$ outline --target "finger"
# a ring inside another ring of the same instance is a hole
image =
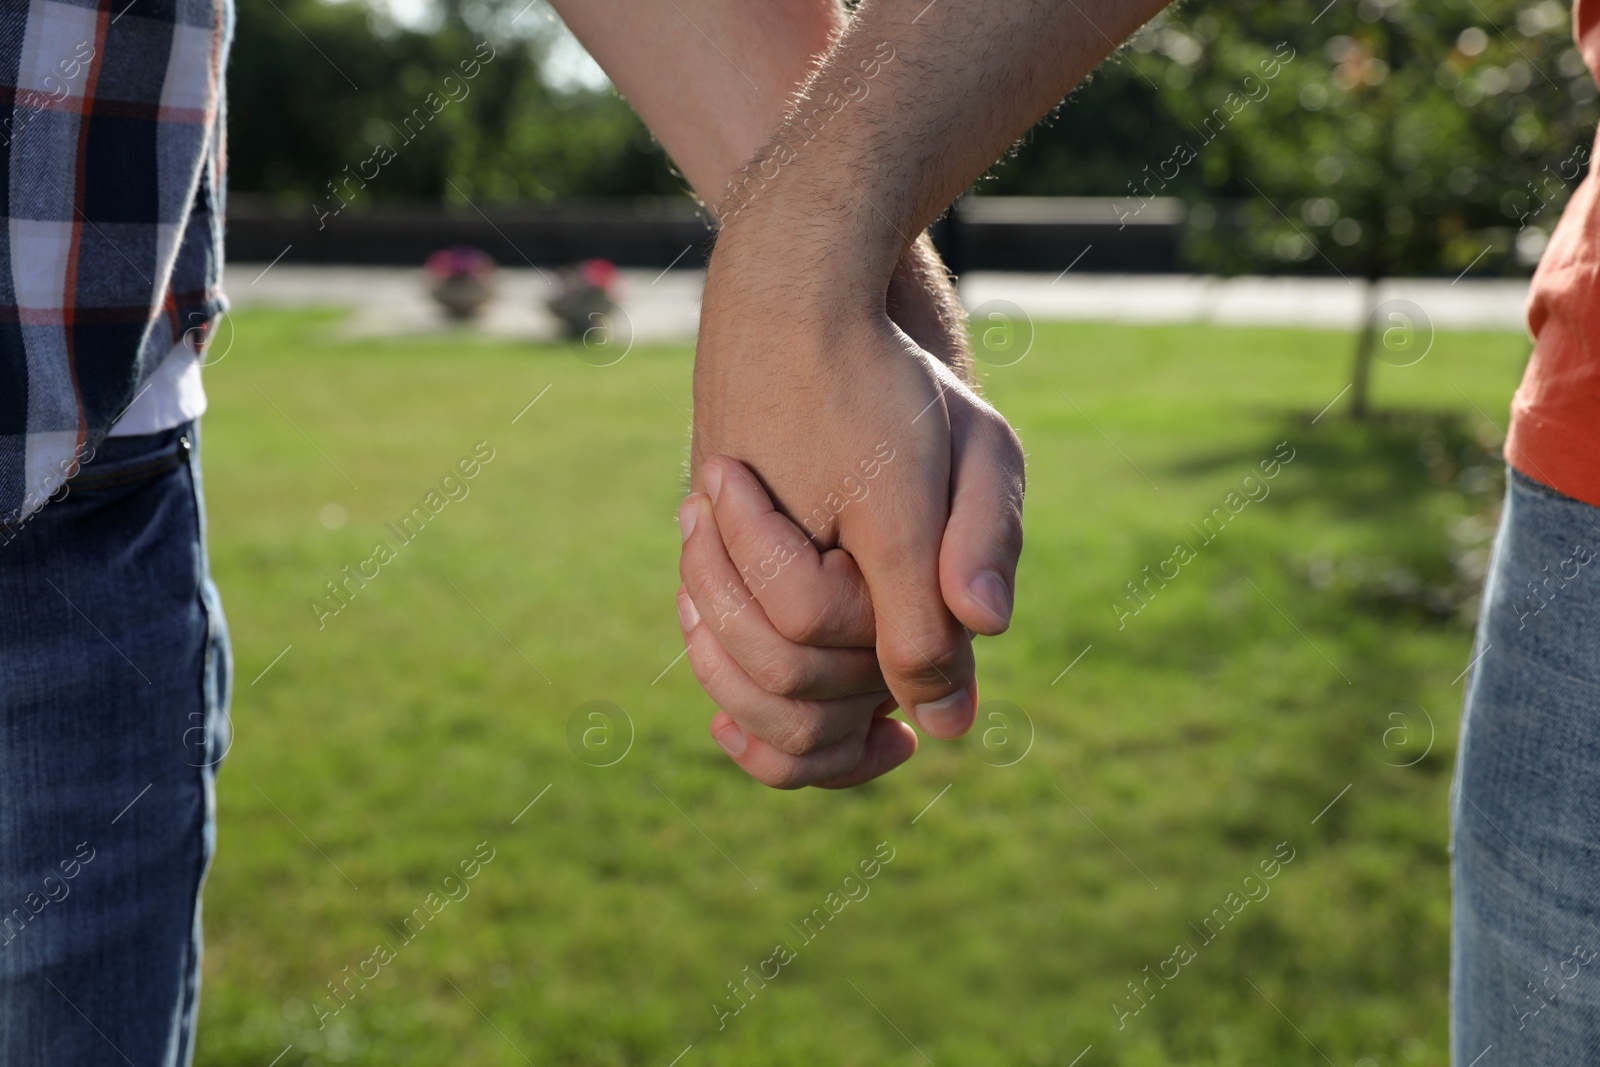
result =
[[[915,730],[911,726],[896,719],[881,717],[875,719],[870,729],[861,758],[856,767],[842,775],[812,782],[818,788],[837,789],[853,787],[885,774],[909,760],[916,752],[918,744]]]
[[[952,404],[952,477],[950,517],[944,531],[939,560],[940,585],[945,603],[961,623],[979,634],[996,635],[1008,629],[1014,605],[1015,573],[1023,541],[1022,512],[1025,478],[1022,448],[1010,426],[990,407],[973,402]]]
[[[751,680],[711,633],[687,596],[680,593],[680,618],[688,627],[685,635],[689,661],[697,680],[710,697],[746,731],[789,756],[807,756],[852,736],[863,738],[876,707],[888,696],[884,690],[830,700],[799,700],[771,694]]]
[[[769,495],[749,469],[732,457],[716,456],[702,464],[701,476],[712,501],[726,551],[777,631],[794,643],[811,646],[873,648],[875,643],[873,612],[857,565],[848,552],[837,548],[821,552],[802,529],[775,508]]]
[[[874,718],[864,722],[859,733],[815,753],[799,757],[788,755],[743,731],[726,711],[721,711],[711,720],[710,729],[712,736],[735,763],[763,784],[780,789],[794,789],[813,784],[828,788],[846,788],[885,773],[909,759],[916,749],[915,734],[904,724],[887,718]]]
[[[940,544],[948,516],[949,471],[948,450],[907,449],[908,454],[943,456],[944,460],[894,464],[895,448],[887,448],[868,497],[843,512],[840,543],[854,555],[863,572],[876,613],[878,660],[891,693],[922,731],[938,739],[958,738],[971,727],[976,703],[976,687],[970,637],[945,604],[938,577]],[[942,410],[928,413],[944,418]],[[908,426],[908,439],[917,428]]]
[[[683,543],[679,569],[688,595],[714,637],[756,685],[770,693],[798,699],[827,699],[885,690],[873,648],[816,648],[794,642],[778,632],[769,620],[762,604],[754,598],[729,557],[719,521],[706,494],[692,494],[680,508],[680,523],[689,533]]]

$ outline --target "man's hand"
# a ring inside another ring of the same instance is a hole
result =
[[[703,467],[708,492],[691,494],[679,510],[684,537],[678,611],[695,677],[721,708],[709,725],[713,736],[735,762],[760,781],[782,789],[811,784],[834,788],[858,784],[901,764],[916,751],[915,733],[906,725],[883,717],[894,708],[873,652],[873,615],[858,568],[844,549],[819,550],[791,521],[775,511],[769,498],[742,464],[717,456]]]
[[[916,752],[915,735],[906,725],[882,718],[896,707],[876,662],[873,608],[855,560],[842,548],[819,550],[801,529],[777,511],[752,474],[738,462],[718,455],[702,466],[707,492],[691,494],[679,511],[684,534],[679,611],[691,665],[701,684],[722,709],[711,722],[711,732],[732,758],[762,783],[785,788],[811,784],[827,787],[855,786],[893,769]]]
[[[822,288],[812,279],[779,279],[760,242],[745,243],[742,227],[726,230],[708,276],[696,369],[693,462],[699,489],[707,484],[702,462],[714,455],[744,459],[779,506],[823,549],[842,545],[859,564],[876,617],[876,651],[888,689],[924,731],[937,738],[957,738],[971,726],[977,697],[969,633],[1001,633],[1009,623],[1015,565],[1021,544],[1022,454],[1011,428],[947,367],[919,346],[888,317],[883,295],[860,294],[850,302],[808,298]]]
[[[807,532],[776,512],[767,493],[747,468],[723,455],[712,455],[696,466],[705,493],[692,495],[680,514],[689,529],[681,565],[686,591],[680,594],[680,616],[713,621],[686,627],[690,660],[702,685],[723,710],[712,723],[713,735],[748,772],[769,785],[854,785],[891,770],[915,752],[914,736],[896,724],[872,721],[897,703],[814,709],[785,703],[778,719],[771,714],[773,699],[828,697],[868,693],[884,696],[888,686],[877,668],[873,600],[851,554],[834,546],[833,528],[886,499],[872,496],[885,470],[904,460],[883,437],[819,504],[797,515]],[[890,286],[896,346],[917,348],[906,334],[938,353],[938,361],[925,369],[935,403],[904,419],[915,431],[923,421],[941,428],[945,439],[944,484],[931,497],[950,510],[948,521],[927,528],[935,543],[938,578],[927,607],[938,613],[940,598],[965,626],[988,635],[1004,631],[1011,616],[1013,577],[1021,540],[1022,453],[1009,426],[955,375],[966,370],[964,324],[932,246],[914,244]],[[945,724],[921,719],[925,731],[938,738],[956,737],[970,726],[976,684]],[[709,494],[724,548],[698,519]],[[960,699],[968,686],[946,673],[935,677]],[[697,436],[697,456],[712,450],[713,432]],[[866,650],[866,661],[833,650],[856,645]],[[969,649],[966,631],[954,632],[958,654]],[[891,726],[912,740],[892,745]],[[791,716],[803,712],[812,719],[800,729]],[[831,728],[821,727],[824,714],[833,715]],[[751,622],[771,616],[772,627]],[[927,662],[913,649],[914,665]]]
[[[697,358],[694,457],[695,485],[709,489],[708,456],[740,456],[824,550],[841,544],[855,555],[875,611],[874,640],[886,686],[934,736],[959,736],[970,724],[977,696],[967,627],[990,634],[1006,627],[1020,537],[1021,451],[1009,427],[959,380],[962,345],[938,342],[960,332],[942,269],[930,274],[922,231],[939,211],[1124,37],[1162,6],[1161,0],[971,0],[959,5],[906,0],[864,0],[841,38],[845,15],[832,0],[760,4],[673,0],[666,7],[629,0],[558,0],[571,23],[710,204],[718,201],[710,184],[745,159],[757,121],[783,117],[775,136],[734,181],[741,205],[725,228],[709,272]],[[781,740],[810,754],[858,736],[862,754],[884,728],[861,719],[868,692],[814,697],[852,702],[833,726],[809,739],[790,730]],[[763,648],[805,658],[800,641],[763,645],[760,639],[718,647],[746,679],[782,680],[759,662]],[[768,706],[766,716],[724,706],[770,742],[794,707]],[[759,711],[770,689],[725,696]],[[867,685],[847,663],[833,680]],[[785,78],[805,77],[800,94],[786,98]],[[783,782],[818,779],[817,765]],[[811,683],[829,676],[811,657]]]
[[[1021,544],[1022,452],[1008,426],[890,318],[895,283],[916,235],[999,154],[1161,4],[1160,0],[981,0],[939,5],[913,0],[863,0],[850,26],[813,75],[767,146],[730,183],[723,232],[709,270],[696,363],[694,462],[698,487],[707,484],[700,464],[719,453],[745,460],[783,510],[799,519],[820,547],[843,546],[857,560],[875,610],[875,645],[886,685],[921,727],[936,737],[957,737],[971,726],[977,695],[968,633],[1000,631],[1009,620],[1015,561]],[[871,485],[860,478],[886,449],[894,460],[871,467]]]
[[[699,469],[706,493],[692,495],[680,512],[688,534],[681,562],[680,612],[696,677],[722,710],[711,722],[712,734],[744,769],[768,785],[841,787],[860,784],[893,769],[915,753],[915,732],[883,716],[895,707],[877,665],[873,602],[852,556],[841,547],[819,551],[807,534],[781,514],[748,468],[724,456],[711,456]],[[1015,565],[1020,524],[991,521],[976,485],[994,474],[973,451],[987,449],[1015,475],[1019,508],[1022,457],[1008,426],[967,388],[951,388],[941,375],[944,409],[950,424],[951,470],[965,473],[951,489],[958,500],[940,548],[941,588],[954,589],[970,626],[987,634],[1003,631],[1011,613],[1010,576]],[[924,237],[909,248],[890,282],[886,305],[894,324],[965,383],[969,372],[964,314],[931,243]],[[887,440],[821,512],[809,515],[809,528],[821,531],[828,513],[870,503],[873,484],[884,465],[895,461]],[[822,709],[796,701],[875,693],[878,701]],[[1004,576],[977,578],[998,557]],[[714,509],[711,524],[697,519]]]

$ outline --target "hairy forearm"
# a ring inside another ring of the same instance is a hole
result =
[[[755,154],[784,118],[797,92],[846,26],[846,14],[837,0],[552,0],[564,22],[596,60],[666,150],[696,193],[715,209],[730,175]]]
[[[805,86],[844,33],[849,18],[837,0],[553,0],[561,16],[645,122],[715,218],[726,218],[729,182],[791,116]],[[969,371],[964,314],[937,254],[925,234],[904,251],[890,279],[876,288],[897,324],[921,346],[967,379]]]
[[[790,272],[838,292],[842,280],[852,292],[877,292],[913,239],[969,184],[1133,31],[1165,5],[1162,0],[864,0],[841,41],[815,72],[797,106],[760,155],[733,180],[722,211],[730,234],[754,234],[752,248],[782,245]]]

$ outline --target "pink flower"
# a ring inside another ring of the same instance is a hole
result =
[[[425,271],[436,280],[442,280],[457,276],[466,275],[481,279],[485,278],[495,271],[495,263],[487,254],[473,247],[462,245],[436,251],[429,256],[425,263]]]

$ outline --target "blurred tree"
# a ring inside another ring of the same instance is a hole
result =
[[[585,196],[676,194],[683,188],[662,152],[623,101],[610,91],[556,91],[541,76],[541,60],[551,36],[542,23],[544,5],[536,5],[515,25],[515,7],[476,0],[449,0],[430,33],[400,28],[358,3],[329,4],[318,0],[276,0],[271,4],[241,4],[229,72],[230,188],[329,210],[344,200],[459,200],[462,193],[479,202],[535,201]]]
[[[1202,0],[1159,16],[978,184],[981,194],[1117,196],[1121,213],[1135,213],[1152,195],[1182,196],[1190,205],[1185,255],[1199,268],[1222,272],[1337,272],[1375,291],[1375,280],[1396,273],[1518,272],[1534,263],[1566,197],[1586,169],[1596,109],[1596,89],[1572,43],[1565,0]],[[239,6],[236,49],[230,66],[231,186],[319,211],[372,199],[507,203],[595,196],[677,195],[684,189],[664,154],[615,92],[551,88],[544,71],[554,36],[548,5],[517,0],[437,0],[426,31],[401,27],[358,0],[275,0]],[[1356,353],[1352,406],[1364,412],[1377,323],[1370,320]],[[444,81],[487,40],[493,52],[459,99],[443,100]],[[379,144],[389,149],[381,167],[371,161]]]
[[[1594,133],[1596,87],[1572,44],[1567,4],[1552,0],[1271,0],[1226,6],[1203,0],[1146,29],[1170,61],[1148,65],[1162,85],[1162,107],[1195,131],[1191,165],[1205,178],[1194,206],[1189,253],[1200,263],[1222,271],[1329,268],[1366,284],[1371,309],[1378,279],[1399,273],[1517,272],[1536,262],[1561,206],[1585,170]],[[1373,344],[1382,325],[1370,313],[1356,349],[1351,411],[1366,415]],[[1226,202],[1243,184],[1249,197],[1234,211]],[[1230,213],[1235,225],[1212,224]]]
[[[975,186],[974,192],[985,195],[1076,196],[1126,196],[1126,186],[1154,144],[1170,144],[1184,136],[1185,127],[1166,107],[1155,75],[1130,62],[1126,52],[1119,52],[1105,63],[1061,105],[1026,135],[1022,141]],[[1167,194],[1204,195],[1199,174],[1182,174]]]

